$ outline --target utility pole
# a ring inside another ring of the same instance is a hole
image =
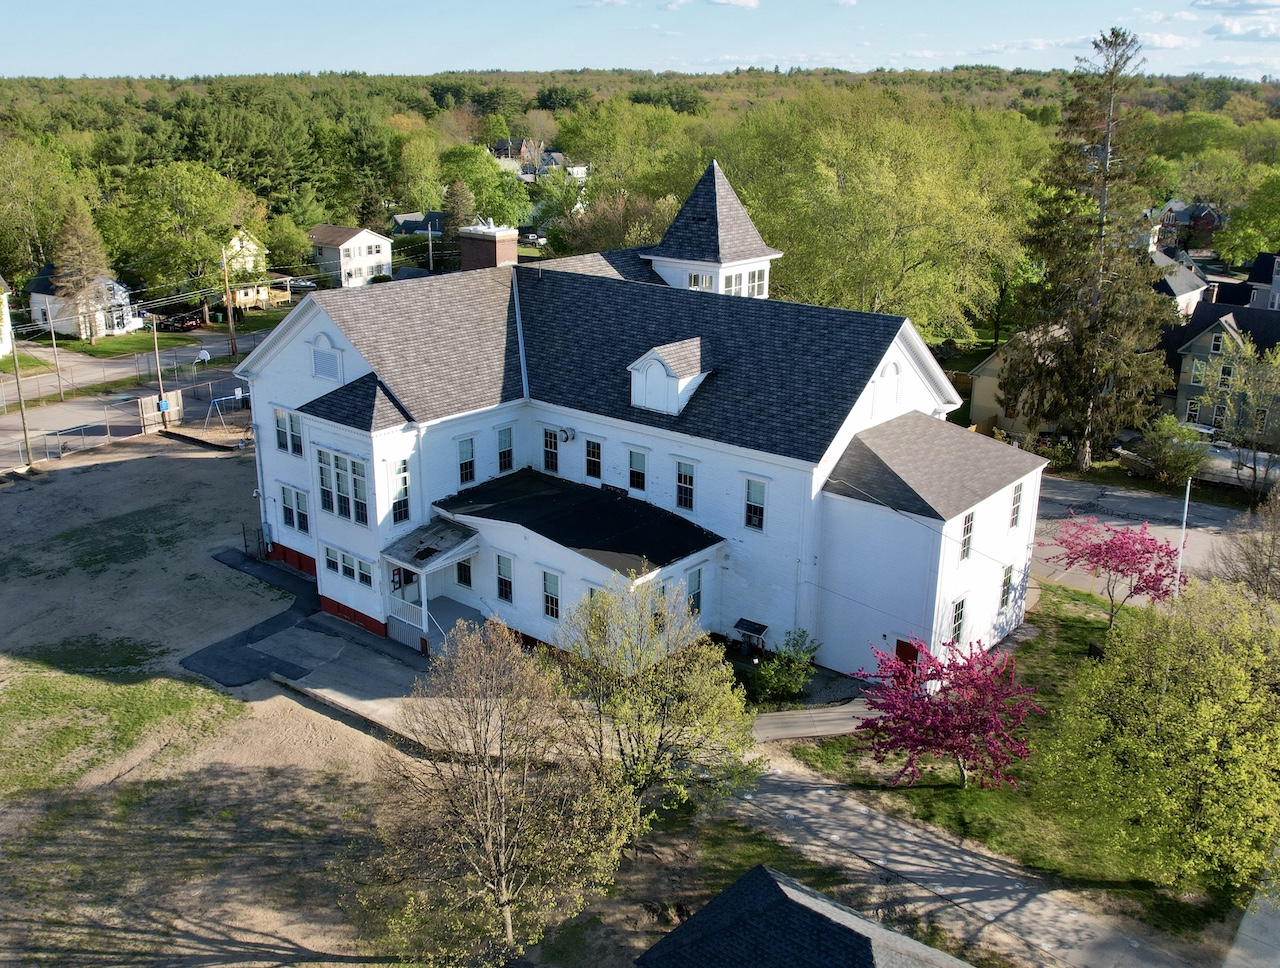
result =
[[[224,285],[224,303],[227,313],[229,332],[229,343],[230,355],[234,358],[237,354],[234,314],[232,305],[227,261],[225,247],[221,248]]]
[[[18,349],[17,340],[13,340],[13,348],[14,372],[22,424],[24,445],[26,449],[28,467],[32,462],[32,455],[29,431],[25,409],[25,404],[22,392]]]
[[[65,397],[63,387],[63,382],[60,368],[55,329],[51,318],[49,321],[49,330],[55,365],[55,371],[57,375],[60,401],[65,401]],[[15,365],[16,363],[16,353],[15,355]]]
[[[159,391],[158,403],[163,404],[165,399],[164,395],[161,363],[158,348],[158,324],[152,323],[153,343]],[[162,425],[167,426],[167,412],[160,410]]]

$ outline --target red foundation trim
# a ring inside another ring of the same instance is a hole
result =
[[[381,637],[387,637],[387,624],[382,622],[341,603],[322,595],[320,599],[322,611],[347,621]]]
[[[268,554],[268,560],[279,561],[313,577],[317,576],[317,567],[316,560],[310,556],[294,550],[276,542]]]

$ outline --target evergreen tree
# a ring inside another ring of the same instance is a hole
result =
[[[1080,59],[1070,81],[1075,92],[1061,128],[1055,161],[1046,173],[1045,194],[1033,236],[1046,272],[1023,337],[1007,345],[1000,390],[1006,406],[1015,407],[1030,426],[1052,423],[1076,435],[1076,469],[1090,468],[1094,448],[1124,426],[1142,425],[1153,410],[1152,393],[1172,380],[1156,348],[1160,324],[1177,322],[1173,304],[1150,287],[1160,277],[1136,243],[1143,198],[1139,176],[1143,159],[1130,132],[1124,101],[1142,64],[1137,37],[1116,27],[1093,42],[1094,60]]]
[[[444,236],[447,241],[456,241],[458,229],[473,224],[476,214],[475,198],[465,181],[459,178],[451,183],[447,191],[445,205]]]
[[[80,339],[88,338],[92,344],[101,333],[101,326],[94,311],[100,289],[102,277],[110,275],[102,238],[94,224],[84,201],[77,198],[72,201],[58,234],[55,253],[56,269],[53,279],[54,289],[60,297],[74,305]]]

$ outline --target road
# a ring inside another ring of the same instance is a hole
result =
[[[1046,476],[1043,481],[1039,505],[1038,539],[1033,558],[1032,575],[1036,579],[1064,584],[1081,590],[1102,592],[1099,584],[1095,589],[1093,576],[1079,571],[1065,571],[1061,565],[1047,560],[1062,550],[1051,544],[1060,521],[1073,513],[1082,517],[1092,516],[1113,525],[1136,526],[1149,521],[1151,533],[1177,546],[1181,536],[1182,500],[1137,489],[1121,488]],[[1240,511],[1194,502],[1195,489],[1193,484],[1192,501],[1188,509],[1187,536],[1183,567],[1185,573],[1192,576],[1212,573],[1213,550],[1224,545],[1223,536]]]

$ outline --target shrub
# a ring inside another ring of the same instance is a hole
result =
[[[804,696],[805,689],[813,673],[813,658],[822,643],[811,639],[805,629],[794,629],[786,632],[784,643],[775,651],[768,652],[762,660],[757,672],[753,699],[758,702],[782,702],[798,700]]]

